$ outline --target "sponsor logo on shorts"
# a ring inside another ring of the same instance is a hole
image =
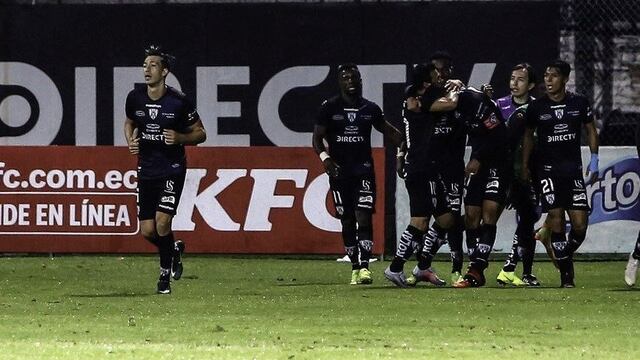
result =
[[[360,196],[358,201],[360,204],[365,203],[373,203],[373,196]]]
[[[175,196],[164,196],[162,197],[161,198],[161,202],[164,203],[168,203],[175,204]]]
[[[576,202],[582,202],[587,200],[587,196],[586,193],[583,193],[579,194],[573,195],[573,201]]]
[[[488,182],[486,186],[486,189],[495,189],[499,188],[500,184],[501,183],[497,180],[493,180],[493,181]]]

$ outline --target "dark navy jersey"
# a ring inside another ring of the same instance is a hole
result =
[[[567,93],[564,99],[559,102],[553,101],[546,95],[534,101],[528,106],[526,122],[527,127],[537,131],[537,163],[540,176],[551,173],[557,177],[574,176],[582,171],[581,148],[581,132],[583,124],[591,123],[593,119],[592,111],[587,99],[582,96],[571,93]]]
[[[429,109],[434,102],[445,94],[443,89],[432,87],[428,87],[424,94],[420,96],[421,108],[421,112],[415,112],[407,109],[405,100],[403,107],[403,118],[407,148],[406,169],[408,173],[423,172],[435,166],[434,159],[429,156],[430,152],[430,144],[434,129],[434,114],[429,112]],[[413,97],[417,96],[414,86],[408,86],[405,92],[406,97]]]
[[[454,111],[444,112],[432,113],[432,117],[434,122],[433,127],[433,131],[429,145],[428,156],[433,162],[437,164],[438,168],[442,169],[450,166],[463,165],[466,140],[466,133],[465,124],[461,121],[456,119]]]
[[[184,94],[173,88],[169,87],[163,96],[156,101],[149,98],[146,87],[136,87],[127,96],[125,108],[127,117],[135,122],[140,137],[138,164],[138,176],[142,179],[157,179],[186,171],[186,161],[184,145],[167,145],[164,141],[163,130],[168,129],[180,132],[186,132],[188,128],[199,120],[199,116],[192,102],[188,101]]]
[[[372,102],[363,98],[355,105],[349,105],[340,96],[336,96],[323,102],[317,116],[316,124],[325,127],[327,131],[327,139],[331,157],[340,167],[340,175],[351,176],[373,173],[373,162],[371,152],[371,132],[373,126],[381,130],[384,125],[384,118],[383,113],[379,106]]]
[[[469,88],[460,92],[457,107],[454,113],[456,118],[460,121],[464,121],[469,139],[469,143],[472,151],[471,158],[479,160],[483,164],[490,164],[494,165],[507,161],[509,152],[508,144],[507,129],[503,118],[495,102],[485,94],[473,88]]]

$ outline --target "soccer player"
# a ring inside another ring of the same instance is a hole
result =
[[[173,217],[176,213],[186,175],[186,158],[184,145],[194,145],[203,142],[206,138],[204,127],[194,106],[180,91],[166,85],[166,78],[170,71],[174,58],[157,45],[151,45],[146,49],[143,70],[146,87],[137,87],[128,94],[125,107],[126,115],[124,126],[124,134],[131,154],[138,156],[138,202],[140,225],[142,236],[157,247],[160,259],[160,275],[156,290],[160,294],[171,294],[170,279],[172,275],[175,280],[180,279],[183,271],[181,255],[185,247],[183,241],[175,241],[171,226]]]
[[[462,279],[463,255],[463,244],[464,222],[461,215],[462,199],[462,191],[464,184],[464,157],[467,137],[465,126],[455,118],[453,111],[449,111],[445,116],[441,116],[439,121],[435,123],[434,135],[432,145],[433,149],[441,155],[436,157],[439,170],[446,189],[448,206],[454,218],[454,223],[446,232],[446,241],[449,245],[452,263],[451,278],[452,284]],[[452,57],[445,51],[437,51],[430,58],[431,62],[436,68],[440,74],[441,80],[445,85],[446,90],[458,90],[464,87],[462,81],[454,79],[454,66]],[[436,253],[444,241],[440,241],[432,250],[432,255]]]
[[[378,105],[362,97],[362,81],[360,72],[355,64],[343,64],[338,67],[338,81],[340,94],[323,102],[319,111],[313,133],[313,147],[320,158],[328,175],[333,196],[336,214],[342,225],[342,234],[345,250],[352,263],[351,284],[371,284],[372,280],[369,263],[373,247],[372,226],[372,214],[375,210],[376,188],[373,160],[371,154],[371,132],[373,127],[384,134],[395,145],[400,147],[403,141],[401,133],[384,119],[383,113]],[[328,144],[328,148],[324,145],[325,140]]]
[[[455,92],[448,98],[441,76],[435,65],[431,64],[414,66],[412,84],[406,88],[406,99],[403,105],[403,115],[407,148],[406,161],[403,175],[408,192],[411,218],[408,226],[399,239],[395,256],[390,265],[385,271],[385,277],[399,287],[413,286],[417,281],[427,281],[439,286],[447,284],[431,270],[432,250],[438,246],[439,238],[443,237],[446,230],[452,226],[453,217],[446,204],[446,190],[438,169],[436,158],[442,154],[434,151],[431,144],[435,136],[436,123],[440,122],[446,111],[454,109],[457,103],[457,97]],[[406,278],[403,270],[404,264],[416,250],[418,254],[418,265],[413,269],[411,278]],[[436,219],[434,225],[428,229],[431,215]],[[404,154],[399,154],[398,163],[401,164],[405,161]]]
[[[625,281],[628,286],[634,286],[636,281],[638,268],[640,261],[640,231],[638,235],[634,250],[630,253],[627,265],[625,271]],[[636,125],[636,135],[635,137],[638,156],[640,157],[640,125]]]
[[[523,142],[523,158],[522,177],[524,181],[531,178],[530,168],[535,167],[540,186],[543,211],[548,212],[547,221],[552,229],[551,241],[555,258],[559,267],[562,287],[569,288],[575,287],[574,278],[573,255],[585,239],[588,223],[589,206],[584,181],[582,175],[581,146],[581,131],[584,126],[587,136],[587,140],[591,153],[591,159],[586,173],[589,183],[598,176],[598,137],[591,108],[586,97],[568,92],[565,87],[571,70],[569,64],[560,59],[547,65],[544,75],[546,94],[542,97],[531,102],[527,110],[525,136]],[[533,132],[537,131],[537,154],[535,163],[530,165],[530,157],[534,144]],[[564,228],[565,210],[569,217],[571,228],[567,241]]]
[[[465,175],[467,179],[466,194],[464,199],[465,207],[465,226],[470,263],[467,272],[460,281],[453,284],[456,288],[479,287],[485,284],[484,270],[488,267],[488,259],[496,238],[496,225],[505,201],[510,172],[508,168],[509,151],[506,125],[499,111],[495,102],[482,92],[472,88],[468,88],[460,93],[456,113],[457,117],[466,124],[468,134],[472,152],[469,160],[465,168]]]
[[[509,190],[509,203],[516,211],[518,223],[514,236],[512,249],[504,265],[497,278],[497,282],[502,285],[527,286],[540,286],[539,282],[532,272],[533,260],[535,252],[534,225],[538,218],[537,207],[537,193],[530,183],[524,183],[520,180],[521,156],[521,142],[525,127],[525,117],[527,105],[534,99],[530,94],[536,84],[536,79],[533,67],[527,63],[516,64],[512,69],[509,83],[511,94],[496,100],[504,120],[506,118],[511,147],[513,152],[515,174]],[[522,259],[523,267],[522,280],[515,274],[515,269],[519,259]]]

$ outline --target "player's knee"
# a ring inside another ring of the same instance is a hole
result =
[[[159,236],[164,236],[170,233],[171,231],[171,219],[160,218],[156,220],[156,231]]]
[[[423,232],[425,232],[427,229],[428,222],[426,217],[412,217],[410,220],[410,225]]]
[[[446,230],[450,229],[454,226],[455,222],[455,217],[450,213],[446,213],[436,218],[436,222],[442,229]]]

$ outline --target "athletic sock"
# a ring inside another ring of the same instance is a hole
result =
[[[428,230],[423,236],[423,245],[421,250],[418,255],[418,268],[421,270],[425,270],[432,266],[431,265],[434,255],[434,247],[438,247],[438,231],[432,225]],[[437,252],[437,248],[435,251]]]
[[[371,240],[359,240],[358,243],[358,247],[360,254],[360,268],[364,268],[368,269],[373,247],[373,241]]]
[[[352,270],[360,270],[359,250],[358,246],[354,245],[350,246],[345,246],[344,248],[346,253],[349,258],[352,265]]]
[[[413,226],[409,225],[399,238],[395,256],[390,266],[390,270],[393,272],[399,272],[403,271],[404,264],[413,254],[415,250],[419,248],[419,242],[424,234],[424,232]]]
[[[161,269],[169,269],[169,273],[172,266],[172,261],[174,249],[174,237],[172,232],[170,232],[167,235],[158,237],[159,242],[159,246],[160,264]]]
[[[503,266],[503,271],[508,272],[514,272],[517,265],[518,260],[519,256],[518,251],[518,245],[519,241],[518,238],[518,234],[514,234],[511,250]]]
[[[493,246],[495,242],[497,227],[496,229],[496,225],[484,224],[481,227],[481,236],[479,241],[471,257],[471,264],[475,269],[482,270],[486,269],[488,266],[488,260]]]
[[[477,228],[473,229],[469,229],[465,230],[466,239],[465,240],[467,248],[467,252],[469,256],[473,256],[472,255],[477,244],[479,240],[481,232],[480,228]]]
[[[463,240],[463,234],[464,230],[461,218],[458,218],[454,226],[449,230],[447,234],[447,238],[449,243],[450,251],[452,262],[452,272],[461,272],[463,265],[463,248],[462,244]]]

